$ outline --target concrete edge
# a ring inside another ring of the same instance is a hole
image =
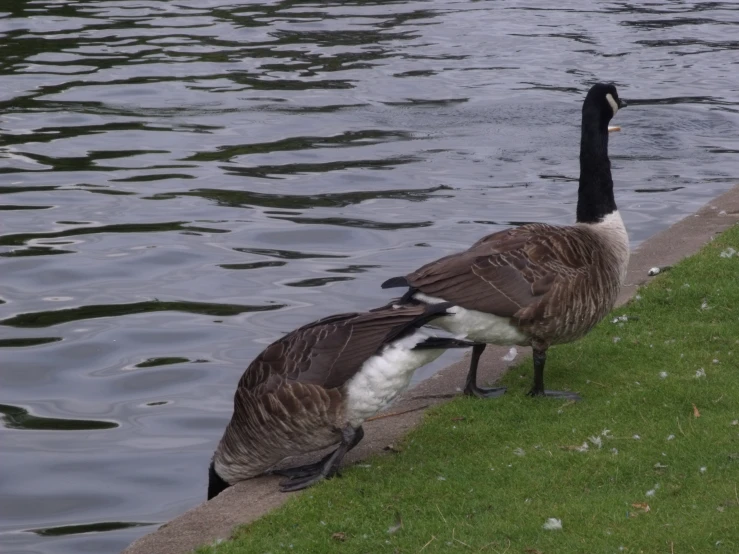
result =
[[[236,526],[251,522],[285,503],[294,493],[279,493],[276,486],[281,477],[261,477],[239,483],[225,491],[211,501],[201,504],[132,543],[122,554],[171,554],[188,553],[199,546],[230,537]],[[622,305],[635,295],[638,287],[648,280],[648,270],[653,266],[663,267],[672,265],[685,257],[695,253],[715,236],[739,221],[739,185],[710,202],[694,214],[685,218],[647,240],[632,252],[626,282],[618,300],[618,305]],[[424,411],[432,405],[447,401],[458,393],[467,371],[469,356],[468,352],[462,360],[442,370],[406,393],[386,412],[365,424],[365,439],[347,458],[347,463],[353,463],[373,453],[381,453],[421,421]],[[510,363],[501,360],[508,351],[507,347],[488,347],[480,363],[480,382],[492,382],[498,379],[512,363],[520,363],[521,357]],[[203,480],[207,476],[204,467]]]

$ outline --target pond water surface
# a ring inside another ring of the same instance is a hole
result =
[[[0,5],[0,549],[3,553],[112,553],[204,499],[208,460],[230,415],[234,386],[246,366],[265,345],[295,327],[331,313],[371,308],[389,299],[378,283],[507,226],[529,221],[571,223],[575,209],[580,106],[588,86],[598,80],[614,80],[630,106],[614,120],[624,131],[611,137],[611,150],[618,202],[635,245],[739,182],[739,2],[429,1],[252,2],[229,0],[7,0]],[[426,376],[451,358],[446,357],[416,378]]]

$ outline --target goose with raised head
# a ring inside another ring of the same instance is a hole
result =
[[[334,315],[309,324],[291,332],[269,346],[251,363],[239,381],[235,395],[233,415],[215,452],[209,470],[208,500],[233,483],[267,473],[274,473],[290,477],[281,483],[281,491],[296,491],[335,475],[345,454],[360,442],[363,436],[363,422],[393,401],[408,385],[415,370],[438,357],[448,348],[471,347],[472,343],[457,339],[432,336],[422,325],[450,314],[451,303],[432,305],[388,306],[367,312]],[[334,445],[338,447],[316,463],[282,470],[273,469],[287,458],[317,451]]]
[[[505,387],[483,388],[476,386],[479,359],[487,344],[533,346],[534,382],[528,395],[579,398],[574,393],[545,390],[543,378],[547,349],[554,344],[571,342],[587,334],[613,307],[625,276],[629,257],[628,236],[614,199],[611,165],[608,155],[609,123],[618,110],[626,106],[613,84],[595,84],[587,93],[582,110],[579,189],[575,225],[528,224],[489,235],[481,239],[465,251],[438,259],[405,276],[392,278],[383,283],[382,288],[409,287],[400,304],[428,304],[453,302],[455,315],[433,323],[456,335],[479,343],[474,347],[465,388],[465,394],[481,397],[495,397],[505,392]]]

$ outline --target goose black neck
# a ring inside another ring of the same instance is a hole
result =
[[[207,499],[210,500],[219,494],[224,490],[229,487],[229,484],[219,476],[217,472],[215,471],[214,462],[212,461],[209,467],[209,473],[208,494]]]
[[[580,172],[577,211],[577,222],[584,223],[596,223],[617,209],[614,197],[610,163],[608,155],[608,128],[609,118],[604,117],[601,111],[594,106],[584,105],[583,112],[580,159]]]

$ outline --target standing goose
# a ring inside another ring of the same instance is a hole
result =
[[[269,472],[285,458],[317,451],[338,444],[338,448],[317,463],[273,472],[291,478],[281,483],[281,491],[300,490],[336,473],[345,454],[360,442],[363,436],[362,423],[387,405],[408,385],[414,370],[438,357],[447,348],[473,346],[470,342],[431,336],[420,327],[434,319],[447,315],[452,304],[444,303],[431,306],[388,306],[368,312],[334,315],[309,324],[291,332],[269,346],[250,364],[238,384],[234,400],[234,413],[214,454],[209,470],[208,500],[235,482]]]
[[[579,398],[573,393],[544,390],[543,375],[547,349],[553,344],[571,342],[587,334],[613,307],[624,279],[629,257],[628,236],[615,202],[608,150],[608,124],[619,109],[626,106],[613,84],[596,84],[589,91],[583,103],[578,200],[575,226],[529,224],[488,235],[465,251],[436,260],[405,276],[392,278],[382,284],[382,288],[409,287],[400,304],[431,304],[449,301],[457,305],[454,316],[439,320],[435,325],[479,343],[474,346],[465,388],[465,394],[481,397],[494,397],[505,393],[505,388],[480,388],[475,384],[479,359],[487,344],[533,346],[534,384],[528,395]]]

